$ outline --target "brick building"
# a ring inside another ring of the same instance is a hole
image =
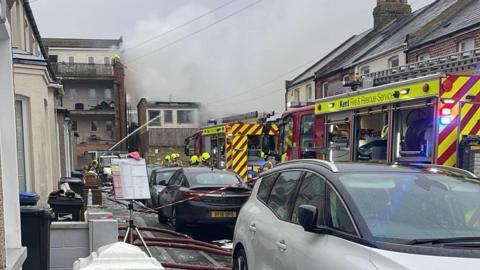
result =
[[[309,94],[297,93],[303,91],[302,84],[315,82],[315,99],[340,94],[345,92],[352,91],[352,85],[356,85],[358,80],[363,83],[355,89],[364,88],[400,80],[439,72],[458,73],[471,73],[477,71],[480,53],[477,49],[480,45],[480,1],[472,0],[438,0],[424,7],[412,12],[407,0],[378,0],[373,13],[374,24],[372,28],[352,37],[321,60],[292,80],[286,82],[286,105],[290,105],[294,101],[302,101],[302,97]]]
[[[140,133],[140,151],[149,163],[160,164],[166,155],[175,152],[182,154],[182,160],[187,161],[185,156],[183,156],[184,150],[184,140],[195,133],[199,130],[199,104],[191,102],[149,102],[143,97],[137,105],[138,121],[138,125],[142,126],[159,115],[158,119],[148,124]]]
[[[126,105],[126,94],[124,86],[124,68],[120,61],[115,59],[123,39],[81,39],[59,38],[45,38],[44,42],[48,48],[49,57],[57,75],[64,87],[65,93],[61,106],[69,110],[72,123],[72,128],[76,133],[76,140],[75,169],[82,168],[84,164],[89,162],[89,158],[85,153],[89,151],[106,150],[122,138],[126,136],[127,132]],[[125,143],[115,150],[126,150]]]

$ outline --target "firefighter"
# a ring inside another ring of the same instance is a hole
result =
[[[172,159],[172,165],[173,167],[177,167],[182,166],[182,163],[180,159],[180,154],[176,153],[173,153],[170,155]]]
[[[89,171],[91,171],[97,173],[98,173],[99,166],[98,165],[98,161],[96,160],[92,160],[91,165],[90,163]]]
[[[202,153],[200,160],[202,166],[207,167],[211,166],[210,165],[210,154],[207,152],[203,152],[205,153]]]
[[[166,167],[170,167],[171,165],[171,157],[168,153],[164,158],[163,163],[162,161],[162,166]]]
[[[274,156],[269,155],[267,158],[267,160],[262,170],[265,171],[272,169],[275,166],[276,162],[276,161]]]
[[[193,155],[192,157],[191,155],[190,162],[190,166],[195,167],[199,166],[200,165],[199,163],[199,159],[197,155]]]

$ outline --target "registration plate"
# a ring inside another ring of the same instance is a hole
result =
[[[237,216],[237,212],[233,211],[211,211],[211,217],[214,218],[235,218]]]

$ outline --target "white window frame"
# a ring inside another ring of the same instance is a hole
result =
[[[431,57],[430,53],[426,52],[425,53],[419,54],[417,57],[417,62],[423,62],[429,60]]]
[[[158,109],[147,109],[146,112],[146,118],[148,123],[151,119],[150,116],[150,112],[154,111],[159,113],[160,117],[157,119],[158,123],[154,121],[154,122],[148,124],[147,129],[150,128],[160,128],[163,126],[162,119],[162,110]]]
[[[370,73],[370,66],[365,66],[361,68],[360,69],[360,76],[368,76]],[[369,72],[364,72],[367,71]]]
[[[313,88],[311,84],[307,84],[306,86],[306,90],[307,102],[310,101],[314,100],[313,99]]]
[[[75,56],[68,56],[68,64],[75,64]],[[73,61],[70,61],[71,60]]]
[[[177,125],[191,125],[195,124],[195,110],[191,109],[183,109],[179,110],[176,110],[176,121]],[[182,123],[178,121],[179,117],[179,112],[181,112],[182,111],[190,111],[192,115],[192,118],[190,122],[186,123]]]
[[[468,38],[463,40],[459,42],[458,41],[458,46],[457,48],[458,52],[463,52],[473,50],[475,47],[475,39],[473,38]],[[467,44],[471,44],[471,47],[473,48],[465,49],[461,47],[465,46],[465,48]]]
[[[105,89],[104,90],[104,98],[110,100],[113,98],[113,94],[112,89],[107,88]],[[107,96],[107,90],[108,90],[110,94],[108,98]]]
[[[22,116],[23,132],[24,154],[25,176],[25,183],[26,191],[32,191],[32,170],[31,156],[30,123],[30,99],[26,97],[17,95],[15,97],[15,102],[20,101],[22,108]]]
[[[68,91],[68,96],[70,100],[72,100],[76,99],[78,95],[77,90],[76,88],[69,88]],[[75,93],[75,96],[72,96],[71,94],[72,92]]]
[[[92,100],[96,100],[98,98],[96,88],[89,88],[88,95],[88,99]],[[91,93],[96,93],[95,94],[95,97],[92,97]],[[92,91],[93,89],[93,92]]]
[[[108,132],[113,131],[114,127],[113,126],[113,121],[111,120],[106,120],[105,123],[105,130]],[[108,124],[110,121],[111,129],[112,130],[108,130]]]
[[[297,87],[294,91],[294,101],[299,102],[300,100],[300,89],[298,88]]]
[[[96,60],[94,56],[87,56],[87,63],[89,64],[95,64],[96,62]],[[90,63],[89,59],[90,60],[91,57],[93,60],[93,61],[94,62]]]
[[[105,56],[104,59],[104,61],[103,61],[105,65],[110,65],[111,63],[111,58],[107,56]],[[107,60],[109,61],[106,61]]]
[[[397,55],[393,56],[388,59],[388,67],[391,68],[395,68],[400,66],[400,57]],[[396,60],[398,60],[398,64],[397,66],[393,66],[393,64],[392,63]]]
[[[327,97],[328,95],[328,88],[329,84],[328,81],[326,81],[321,84],[321,88],[322,98]]]
[[[163,118],[163,122],[165,125],[168,124],[170,125],[175,123],[174,120],[174,110],[170,109],[166,109],[168,110],[163,110],[163,116],[160,118]],[[169,122],[166,121],[166,112],[169,111],[170,111],[171,115],[171,121]]]

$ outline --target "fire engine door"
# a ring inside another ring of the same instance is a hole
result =
[[[350,142],[351,144],[350,135],[350,111],[344,112],[329,114],[327,117],[327,122],[326,126],[327,130],[327,139],[326,137],[327,145],[327,159],[330,161],[350,161]]]
[[[435,138],[434,133],[434,112],[433,103],[430,101],[423,100],[407,103],[396,104],[393,113],[393,152],[393,161],[402,162],[410,162],[431,163]]]
[[[225,135],[223,134],[215,134],[217,135],[212,135],[210,140],[211,146],[211,152],[212,164],[217,168],[224,168],[225,166]]]
[[[388,124],[388,113],[387,108],[385,105],[384,107],[370,108],[366,110],[362,110],[355,113],[354,138],[354,160],[365,161],[386,161],[387,159]]]

